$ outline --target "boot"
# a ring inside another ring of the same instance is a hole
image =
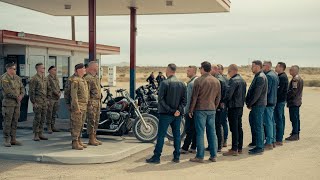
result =
[[[80,138],[78,138],[79,140],[78,141],[80,146],[84,147],[82,148],[87,148],[87,145],[86,145],[82,142]]]
[[[12,136],[11,139],[11,145],[22,146],[22,143],[16,140],[16,137]]]
[[[8,137],[4,139],[4,146],[7,147],[11,147],[11,145],[9,137]]]
[[[48,140],[47,136],[46,138],[42,133],[39,133],[39,139],[42,140]]]
[[[33,140],[36,141],[40,141],[39,134],[40,133],[35,133],[34,136]]]
[[[102,145],[102,142],[97,139],[96,136],[98,135],[94,134],[95,141],[99,144],[97,145]]]
[[[90,134],[89,136],[89,140],[88,145],[98,146],[99,144],[95,141],[95,137],[94,134]]]
[[[51,125],[52,124],[47,124],[47,128],[48,134],[52,134],[53,132]]]
[[[73,141],[72,142],[72,149],[79,150],[83,150],[83,146],[80,146],[79,141],[75,140]]]
[[[57,130],[53,124],[51,128],[53,132],[60,132],[58,129]]]
[[[293,135],[289,135],[291,136],[285,139],[285,140],[290,141],[298,141],[299,139],[299,135],[297,134],[291,134]]]

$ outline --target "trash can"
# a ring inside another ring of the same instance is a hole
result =
[[[25,95],[22,100],[21,102],[20,113],[20,117],[18,121],[20,122],[25,121],[27,121],[28,111],[29,95]]]
[[[20,112],[20,116],[18,121],[20,122],[25,121],[27,121],[28,112],[29,96],[27,93],[28,93],[26,89],[26,87],[29,81],[29,77],[25,76],[22,76],[21,78],[23,86],[25,87],[25,95],[21,101]]]

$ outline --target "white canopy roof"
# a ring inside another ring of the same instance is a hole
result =
[[[208,13],[229,12],[231,2],[228,0],[96,0],[97,5],[96,8],[97,12],[97,16],[120,15],[129,15],[130,13],[128,7],[137,7],[137,14],[142,15],[165,14],[178,14],[201,13]],[[88,16],[88,0],[0,0],[0,1],[25,8],[33,10],[47,14],[57,16]]]

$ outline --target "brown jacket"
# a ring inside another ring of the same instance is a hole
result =
[[[295,78],[294,76],[290,82],[288,91],[287,96],[287,106],[290,107],[300,107],[302,104],[302,97],[304,84],[303,80],[300,75],[296,75]]]
[[[204,74],[200,77],[195,80],[191,99],[190,108],[189,112],[192,113],[197,110],[216,110],[219,104],[221,97],[221,91],[220,84],[219,80],[208,73]]]

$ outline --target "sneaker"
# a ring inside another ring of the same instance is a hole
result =
[[[276,145],[279,146],[283,146],[283,142],[276,142]]]
[[[255,147],[257,145],[255,143],[251,143],[247,146],[251,147]]]
[[[176,163],[180,163],[180,160],[176,158],[174,158],[173,157],[172,162]]]
[[[208,160],[212,162],[217,162],[217,158],[215,157],[210,157]]]
[[[231,149],[227,152],[223,153],[223,156],[238,156],[238,151],[235,151]]]
[[[160,164],[160,159],[154,158],[156,157],[151,157],[150,159],[146,159],[146,163],[153,164]]]
[[[189,153],[196,154],[198,152],[194,149],[189,149]]]
[[[204,160],[196,157],[195,158],[191,158],[190,161],[193,162],[200,163],[204,163]]]
[[[250,152],[249,150],[249,155],[262,155],[264,151],[264,150],[259,148],[256,148],[252,149]]]
[[[180,150],[180,154],[188,154],[189,152],[181,148]]]

